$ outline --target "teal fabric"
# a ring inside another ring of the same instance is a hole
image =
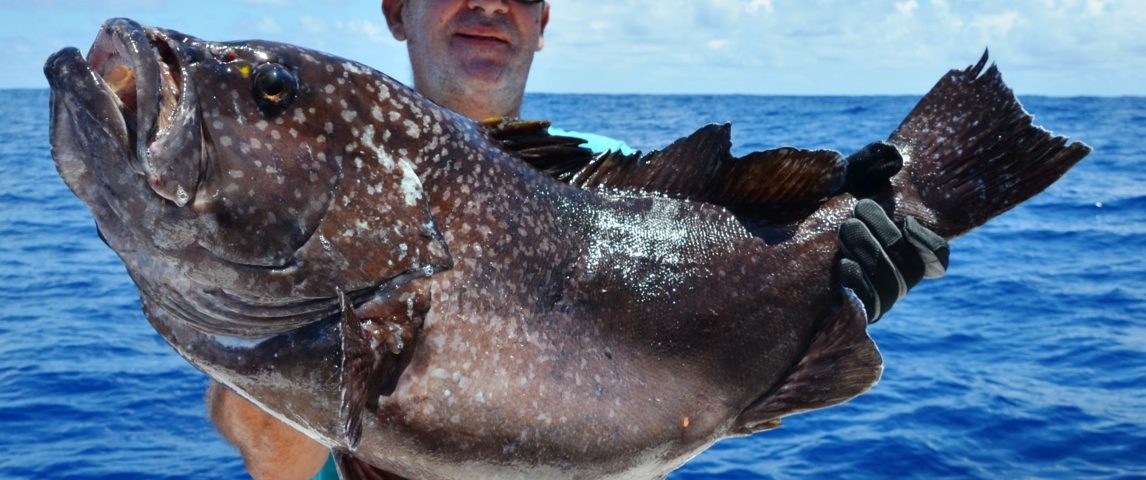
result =
[[[339,477],[337,473],[337,468],[332,453],[322,468],[311,480],[339,480]]]
[[[628,155],[637,152],[623,141],[601,135],[581,132],[564,130],[551,126],[548,130],[551,135],[555,135],[575,137],[586,140],[587,143],[580,145],[591,150],[595,153],[602,153],[608,151],[619,151],[624,154]]]

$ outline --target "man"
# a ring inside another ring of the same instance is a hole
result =
[[[473,0],[382,0],[382,10],[393,36],[407,43],[413,74],[414,88],[427,97],[472,119],[479,120],[494,116],[519,117],[525,87],[534,53],[543,47],[543,33],[549,18],[550,4],[541,1]]]
[[[516,117],[520,114],[525,87],[534,53],[543,47],[543,33],[549,19],[550,5],[542,0],[382,0],[382,12],[395,39],[406,42],[413,71],[414,88],[423,95],[476,121],[495,116]],[[848,258],[840,264],[840,279],[862,299],[873,322],[924,275],[937,276],[946,268],[946,243],[926,230],[909,226],[903,232],[890,221],[880,208],[857,209],[857,217],[841,227],[841,240]],[[239,448],[249,472],[256,479],[308,479],[322,468],[323,478],[331,478],[326,448],[269,415],[220,385],[213,384],[207,393],[210,416],[226,439]]]

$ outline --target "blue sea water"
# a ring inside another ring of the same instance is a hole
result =
[[[1039,124],[1094,146],[1095,152],[1048,191],[953,243],[952,265],[946,278],[921,284],[871,331],[887,360],[883,380],[870,392],[841,406],[787,418],[781,429],[721,442],[673,474],[672,479],[911,478],[1146,478],[1146,98],[1023,98]],[[202,401],[206,378],[174,353],[143,320],[136,291],[116,256],[99,241],[88,212],[56,176],[48,148],[48,92],[39,90],[0,91],[0,478],[245,478],[242,462],[207,422]],[[849,152],[873,140],[885,138],[911,108],[917,97],[615,96],[530,95],[525,117],[549,118],[562,128],[610,135],[640,149],[658,148],[708,122],[731,122],[738,153],[783,145],[831,148]]]

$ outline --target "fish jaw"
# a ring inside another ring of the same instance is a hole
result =
[[[106,175],[102,165],[95,165],[96,158],[113,159],[114,166],[106,164],[107,168],[137,172],[129,162],[133,156],[129,138],[129,130],[120,109],[120,103],[99,74],[93,71],[76,48],[67,48],[51,56],[44,67],[51,87],[51,118],[50,133],[52,152],[58,171],[65,182],[89,207],[95,216],[98,224],[119,223],[119,218],[104,187]],[[124,242],[117,238],[104,241],[114,240],[125,247]]]

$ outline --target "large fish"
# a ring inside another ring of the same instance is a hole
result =
[[[786,414],[836,404],[869,389],[881,374],[881,358],[867,334],[864,308],[832,271],[840,255],[835,233],[860,196],[877,200],[896,220],[911,216],[948,239],[960,235],[1046,188],[1090,151],[1036,127],[985,57],[977,65],[947,74],[888,138],[903,162],[849,161],[835,152],[785,148],[732,157],[727,126],[708,126],[662,150],[642,157],[581,157],[531,123],[475,124],[421,97],[403,85],[366,66],[290,45],[261,42],[212,42],[119,19],[105,23],[86,58],[73,47],[54,54],[44,67],[52,88],[51,148],[61,176],[92,211],[104,240],[119,254],[140,290],[146,316],[158,332],[191,363],[292,426],[335,449],[346,477],[381,476],[417,478],[661,477],[719,439],[775,427]]]

